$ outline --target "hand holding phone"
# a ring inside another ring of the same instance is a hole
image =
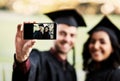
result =
[[[17,61],[21,63],[22,62],[23,62],[27,59],[28,59],[30,53],[34,44],[35,44],[35,40],[24,40],[23,37],[23,32],[22,28],[23,30],[22,25],[23,24],[19,24],[17,28],[17,31],[15,39],[16,55],[15,56]]]

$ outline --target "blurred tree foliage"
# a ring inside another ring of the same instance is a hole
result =
[[[100,8],[102,4],[101,2],[101,4],[97,3],[86,2],[88,3],[83,3],[79,4],[78,8],[79,12],[81,12],[83,14],[100,14],[101,13]]]
[[[0,0],[0,9],[5,10],[11,10],[18,13],[27,14],[43,13],[45,13],[50,12],[61,9],[70,8],[77,8],[80,13],[87,14],[102,14],[100,13],[107,14],[120,14],[120,0]]]

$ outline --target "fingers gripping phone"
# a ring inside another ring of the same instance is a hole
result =
[[[24,39],[32,39],[45,40],[43,39],[48,40],[52,40],[56,39],[56,34],[57,26],[56,28],[57,24],[55,23],[24,23]]]

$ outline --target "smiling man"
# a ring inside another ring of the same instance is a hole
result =
[[[76,74],[75,70],[72,65],[71,66],[67,60],[67,55],[68,53],[74,46],[75,41],[77,32],[77,27],[80,26],[85,26],[85,23],[82,17],[74,10],[60,10],[62,11],[58,11],[46,14],[47,15],[55,22],[57,23],[57,38],[54,42],[53,48],[52,46],[51,49],[47,51],[39,51],[35,49],[32,49],[33,46],[35,42],[34,40],[27,40],[27,41],[22,38],[23,36],[22,31],[24,31],[19,29],[21,29],[21,25],[18,25],[18,29],[17,31],[15,45],[16,43],[16,54],[14,55],[15,59],[13,70],[13,74],[12,81],[77,81]]]

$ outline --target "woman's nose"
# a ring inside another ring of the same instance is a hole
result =
[[[94,48],[97,49],[98,49],[100,45],[99,42],[95,42],[94,44]]]

